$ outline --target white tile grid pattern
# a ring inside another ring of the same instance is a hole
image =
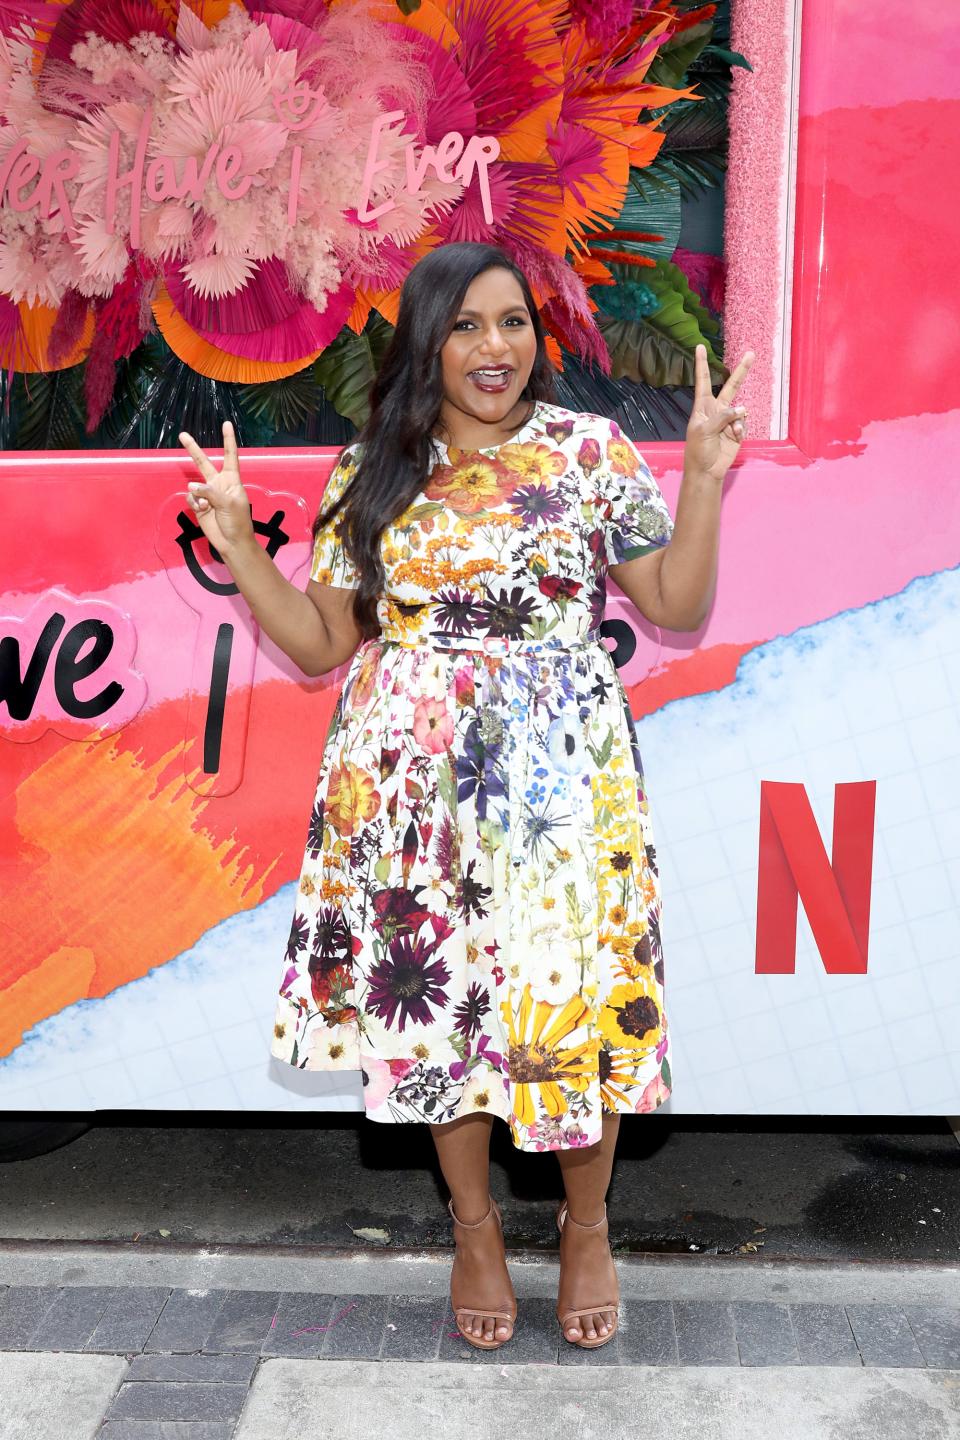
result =
[[[828,698],[815,696],[792,711],[792,724],[765,728],[744,768],[741,739],[715,736],[697,750],[711,768],[691,785],[690,748],[672,756],[648,740],[648,722],[637,725],[640,747],[649,776],[652,815],[664,895],[665,999],[676,1079],[670,1113],[817,1113],[954,1114],[960,1111],[960,733],[955,716],[960,694],[960,647],[943,647],[944,627],[917,637],[912,662],[856,680]],[[754,974],[760,789],[762,779],[804,783],[829,857],[831,848],[835,783],[876,779],[877,797],[868,976],[827,975],[800,902],[795,975],[767,976]]]

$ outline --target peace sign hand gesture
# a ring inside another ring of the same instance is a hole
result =
[[[222,556],[240,543],[256,539],[251,516],[250,503],[240,480],[237,444],[232,424],[224,421],[223,428],[224,453],[222,469],[218,472],[211,461],[187,432],[181,432],[178,438],[196,465],[205,483],[190,481],[188,497],[196,519],[207,540]]]
[[[693,406],[687,430],[683,470],[721,482],[739,450],[746,428],[747,407],[734,405],[733,401],[755,358],[755,352],[747,351],[716,397],[713,396],[705,345],[697,344],[695,354],[695,390]]]

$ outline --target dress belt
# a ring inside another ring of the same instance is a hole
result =
[[[410,649],[429,649],[437,651],[476,652],[494,655],[507,655],[515,653],[563,651],[579,649],[600,643],[600,635],[594,632],[584,636],[568,638],[556,638],[540,641],[511,637],[489,636],[453,636],[433,635],[414,641],[405,640],[382,634],[373,641]]]

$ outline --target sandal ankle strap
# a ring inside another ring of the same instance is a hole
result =
[[[589,1230],[598,1228],[607,1221],[607,1209],[605,1201],[604,1203],[604,1213],[600,1220],[591,1224],[584,1224],[575,1220],[569,1213],[568,1204],[566,1200],[562,1204],[558,1213],[558,1225],[562,1229],[563,1224],[567,1221],[577,1228]]]
[[[448,1203],[448,1210],[454,1222],[462,1228],[469,1229],[478,1228],[488,1220],[495,1207],[495,1202],[491,1196],[489,1208],[485,1215],[480,1221],[468,1224],[459,1220],[454,1211],[452,1197]]]

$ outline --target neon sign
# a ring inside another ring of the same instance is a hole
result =
[[[255,174],[244,174],[244,158],[241,146],[212,142],[202,159],[159,153],[148,159],[153,113],[148,105],[140,123],[132,165],[124,172],[121,168],[121,134],[116,129],[110,136],[103,216],[107,234],[115,234],[118,202],[124,189],[130,191],[130,248],[140,249],[143,199],[155,203],[188,199],[197,205],[211,179],[225,200],[243,199],[255,181]],[[80,175],[81,157],[68,144],[39,154],[31,150],[29,139],[20,135],[10,147],[0,167],[0,203],[21,214],[35,208],[43,221],[59,216],[69,239],[77,239],[77,229],[66,185]],[[422,146],[418,155],[412,136],[404,148],[405,188],[409,194],[418,194],[430,169],[442,183],[468,185],[477,177],[486,223],[493,223],[488,167],[501,153],[495,136],[474,136],[467,140],[460,132],[450,131],[435,145]],[[360,223],[369,223],[395,207],[395,200],[388,198],[375,209],[369,208],[373,178],[393,163],[379,155],[384,129],[406,118],[402,109],[379,116],[372,124],[357,211]],[[300,119],[301,108],[310,100],[321,103],[323,96],[313,91],[272,97],[279,116],[281,103],[293,110],[283,121],[294,134],[312,122],[317,110]],[[303,147],[295,144],[291,152],[287,221],[292,227],[297,219]]]

